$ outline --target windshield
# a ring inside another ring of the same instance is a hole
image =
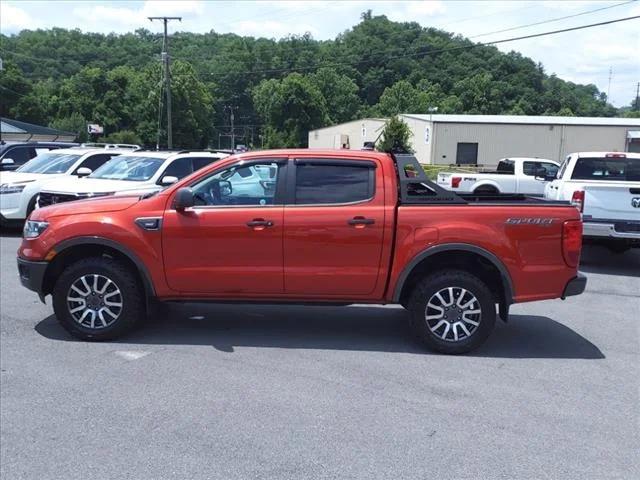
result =
[[[121,155],[109,161],[97,169],[88,178],[92,178],[132,181],[145,181],[150,179],[157,171],[164,161],[164,159],[155,157],[151,157],[131,156]]]
[[[640,160],[636,159],[620,157],[603,157],[598,158],[578,158],[572,174],[572,179],[585,180],[629,181],[640,181]]]
[[[81,154],[58,153],[52,152],[46,152],[35,157],[16,170],[17,172],[47,174],[61,174],[67,172],[74,164],[80,158]]]

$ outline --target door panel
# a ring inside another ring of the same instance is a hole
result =
[[[283,201],[280,197],[283,189],[287,161],[277,160],[257,160],[248,163],[242,162],[215,171],[191,186],[196,205],[181,212],[169,208],[165,213],[162,229],[163,241],[163,252],[167,282],[170,287],[179,292],[237,297],[266,294],[282,294],[284,289],[283,260]],[[259,174],[263,169],[267,169],[268,181]]]
[[[303,189],[297,188],[298,197],[307,202],[313,200],[323,205],[286,205],[284,213],[285,225],[284,244],[285,293],[324,296],[350,296],[367,295],[375,289],[379,274],[384,230],[384,193],[381,168],[369,169],[371,181],[371,192],[367,193],[362,184],[352,172],[341,173],[337,170],[324,172],[310,170],[308,174],[300,175],[301,165],[295,165],[299,184],[305,184]],[[331,196],[345,200],[345,192],[373,198],[355,203],[331,204]],[[326,183],[319,182],[315,185],[310,185],[310,179],[321,179],[326,172]],[[346,183],[341,188],[337,184],[341,176]],[[322,192],[327,192],[323,203]]]
[[[182,213],[167,209],[162,226],[165,269],[168,285],[176,291],[227,295],[266,294],[278,294],[283,292],[283,257],[282,253],[283,207],[279,205],[268,207],[213,208],[207,207],[189,209]],[[247,223],[261,219],[272,222],[271,226],[262,228],[258,226],[250,227]]]

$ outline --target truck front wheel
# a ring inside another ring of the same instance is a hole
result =
[[[447,354],[458,354],[470,352],[484,343],[493,329],[496,317],[495,300],[486,284],[474,275],[460,270],[445,270],[427,276],[414,288],[407,306],[410,313],[412,326],[416,334],[430,349]]]
[[[122,263],[114,259],[106,257],[91,257],[73,263],[66,268],[57,280],[53,292],[53,305],[56,316],[61,325],[73,336],[83,340],[99,341],[115,339],[132,330],[145,315],[143,291],[135,274]]]

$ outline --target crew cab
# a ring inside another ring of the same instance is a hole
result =
[[[79,177],[88,175],[113,157],[131,150],[74,147],[43,152],[14,171],[0,172],[0,225],[9,226],[22,223],[35,208],[37,199],[43,185],[53,179],[60,177],[70,178],[76,182]]]
[[[501,159],[495,171],[471,173],[459,172],[442,172],[437,175],[437,184],[444,188],[461,193],[468,193],[492,195],[503,193],[520,193],[535,196],[543,196],[548,177],[555,177],[559,167],[558,163],[552,160],[537,158],[514,157]]]
[[[552,200],[568,200],[580,209],[584,223],[584,239],[604,244],[616,252],[621,252],[634,247],[640,247],[640,154],[619,152],[579,152],[570,154],[563,163],[555,179],[546,186],[545,198]]]
[[[228,154],[204,151],[138,151],[121,155],[104,164],[89,175],[80,179],[66,177],[56,179],[43,185],[42,190],[38,196],[36,204],[36,208],[64,202],[100,196],[132,194],[143,194],[152,193],[172,184],[209,164],[227,156]]]
[[[321,150],[267,150],[233,155],[207,167],[154,194],[104,197],[60,204],[35,210],[25,225],[17,260],[22,285],[37,292],[42,299],[51,294],[57,319],[73,336],[88,340],[106,340],[118,337],[135,327],[159,301],[272,302],[314,304],[400,304],[408,309],[414,330],[429,348],[446,353],[465,353],[481,345],[492,331],[498,313],[506,321],[510,304],[578,295],[585,289],[586,278],[578,272],[582,224],[578,210],[567,202],[548,202],[514,194],[501,197],[459,196],[429,181],[414,156],[367,151]]]

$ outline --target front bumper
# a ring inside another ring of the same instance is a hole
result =
[[[583,237],[610,238],[635,240],[634,239],[640,240],[640,222],[601,222],[583,221]]]
[[[585,290],[587,282],[587,277],[578,271],[578,275],[569,281],[566,285],[561,298],[564,299],[569,296],[573,296],[582,294]]]
[[[46,270],[50,262],[42,261],[31,261],[18,257],[17,260],[19,276],[21,282],[24,287],[37,293],[42,300],[45,294],[44,291],[44,279]]]

